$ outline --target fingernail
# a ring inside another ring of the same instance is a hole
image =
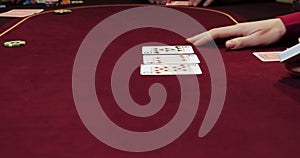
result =
[[[236,47],[236,44],[232,41],[227,41],[226,43],[226,47],[230,49],[232,49]]]

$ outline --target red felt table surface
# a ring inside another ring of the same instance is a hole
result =
[[[0,156],[5,157],[54,157],[58,158],[71,157],[107,157],[111,158],[120,157],[143,157],[147,158],[158,157],[195,157],[216,158],[243,157],[247,158],[260,157],[280,158],[300,156],[299,146],[300,142],[300,100],[298,96],[300,91],[300,79],[291,76],[281,63],[264,63],[253,57],[252,52],[259,49],[246,49],[238,51],[228,51],[221,45],[219,47],[226,71],[227,87],[225,102],[222,112],[213,129],[203,138],[198,138],[198,132],[207,110],[211,98],[211,79],[206,62],[201,54],[196,51],[201,61],[202,75],[196,76],[201,90],[198,110],[192,123],[182,135],[170,144],[156,150],[145,152],[128,152],[119,150],[106,145],[93,136],[87,129],[81,120],[76,109],[72,92],[72,75],[75,57],[83,39],[99,22],[114,14],[137,6],[129,5],[120,6],[97,6],[77,8],[73,8],[71,14],[57,15],[50,12],[32,17],[5,34],[0,39],[1,43],[8,40],[21,39],[27,42],[25,46],[13,48],[0,47],[0,107]],[[139,28],[127,32],[117,37],[106,48],[97,66],[95,78],[95,86],[98,98],[105,112],[113,122],[121,127],[132,131],[141,132],[149,131],[162,127],[172,119],[178,109],[180,100],[180,86],[176,76],[139,76],[139,69],[135,70],[131,76],[129,84],[129,90],[134,101],[140,104],[146,104],[150,101],[148,90],[151,85],[158,82],[164,85],[168,95],[164,107],[153,116],[140,118],[129,115],[118,107],[111,90],[111,75],[115,64],[124,52],[137,45],[147,42],[158,42],[170,45],[179,44],[186,44],[184,37],[169,30],[158,28]],[[229,16],[215,11],[202,9],[193,9],[177,7],[175,9],[184,13],[196,19],[207,29],[220,26],[236,24]],[[2,32],[20,20],[16,20],[1,28]],[[285,49],[284,45],[279,47],[260,48],[264,50]]]

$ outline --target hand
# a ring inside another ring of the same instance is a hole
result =
[[[189,6],[196,6],[194,7],[198,6],[198,4],[202,1],[204,1],[202,0],[189,0]],[[214,0],[204,0],[205,1],[203,5],[205,7],[212,3]]]
[[[205,44],[214,39],[219,39],[223,38],[236,37],[225,42],[226,48],[233,49],[238,49],[246,47],[261,46],[272,44],[279,41],[283,37],[286,32],[285,24],[278,18],[275,19],[272,19],[260,21],[253,22],[239,23],[235,25],[217,28],[212,29],[208,31],[187,39],[187,42],[191,43],[196,46],[199,46]]]
[[[167,0],[148,0],[150,3],[155,4],[153,3],[160,4],[166,4],[167,2]]]

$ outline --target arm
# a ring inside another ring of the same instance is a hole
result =
[[[300,12],[296,12],[296,13],[280,16],[277,17],[280,18],[284,24],[286,28],[286,30],[287,30],[285,35],[284,38],[287,39],[292,40],[290,39],[295,39],[299,37],[300,37]]]

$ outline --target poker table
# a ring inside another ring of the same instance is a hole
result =
[[[293,75],[279,62],[262,62],[251,54],[255,51],[267,51],[284,50],[292,44],[280,43],[269,47],[251,48],[233,51],[227,50],[221,40],[199,47],[192,47],[200,60],[202,75],[164,76],[141,76],[139,67],[142,62],[141,47],[145,45],[186,45],[185,38],[215,27],[235,24],[246,20],[241,16],[212,9],[181,7],[167,7],[125,4],[127,5],[101,5],[74,7],[71,14],[57,15],[50,10],[24,19],[13,19],[0,28],[0,43],[11,40],[25,40],[27,45],[11,48],[0,46],[0,68],[1,74],[0,83],[0,152],[1,157],[54,157],[58,158],[71,157],[103,157],[107,158],[126,157],[135,158],[172,157],[176,158],[191,157],[220,158],[239,157],[247,158],[260,157],[280,158],[300,156],[300,98],[300,78]]]

